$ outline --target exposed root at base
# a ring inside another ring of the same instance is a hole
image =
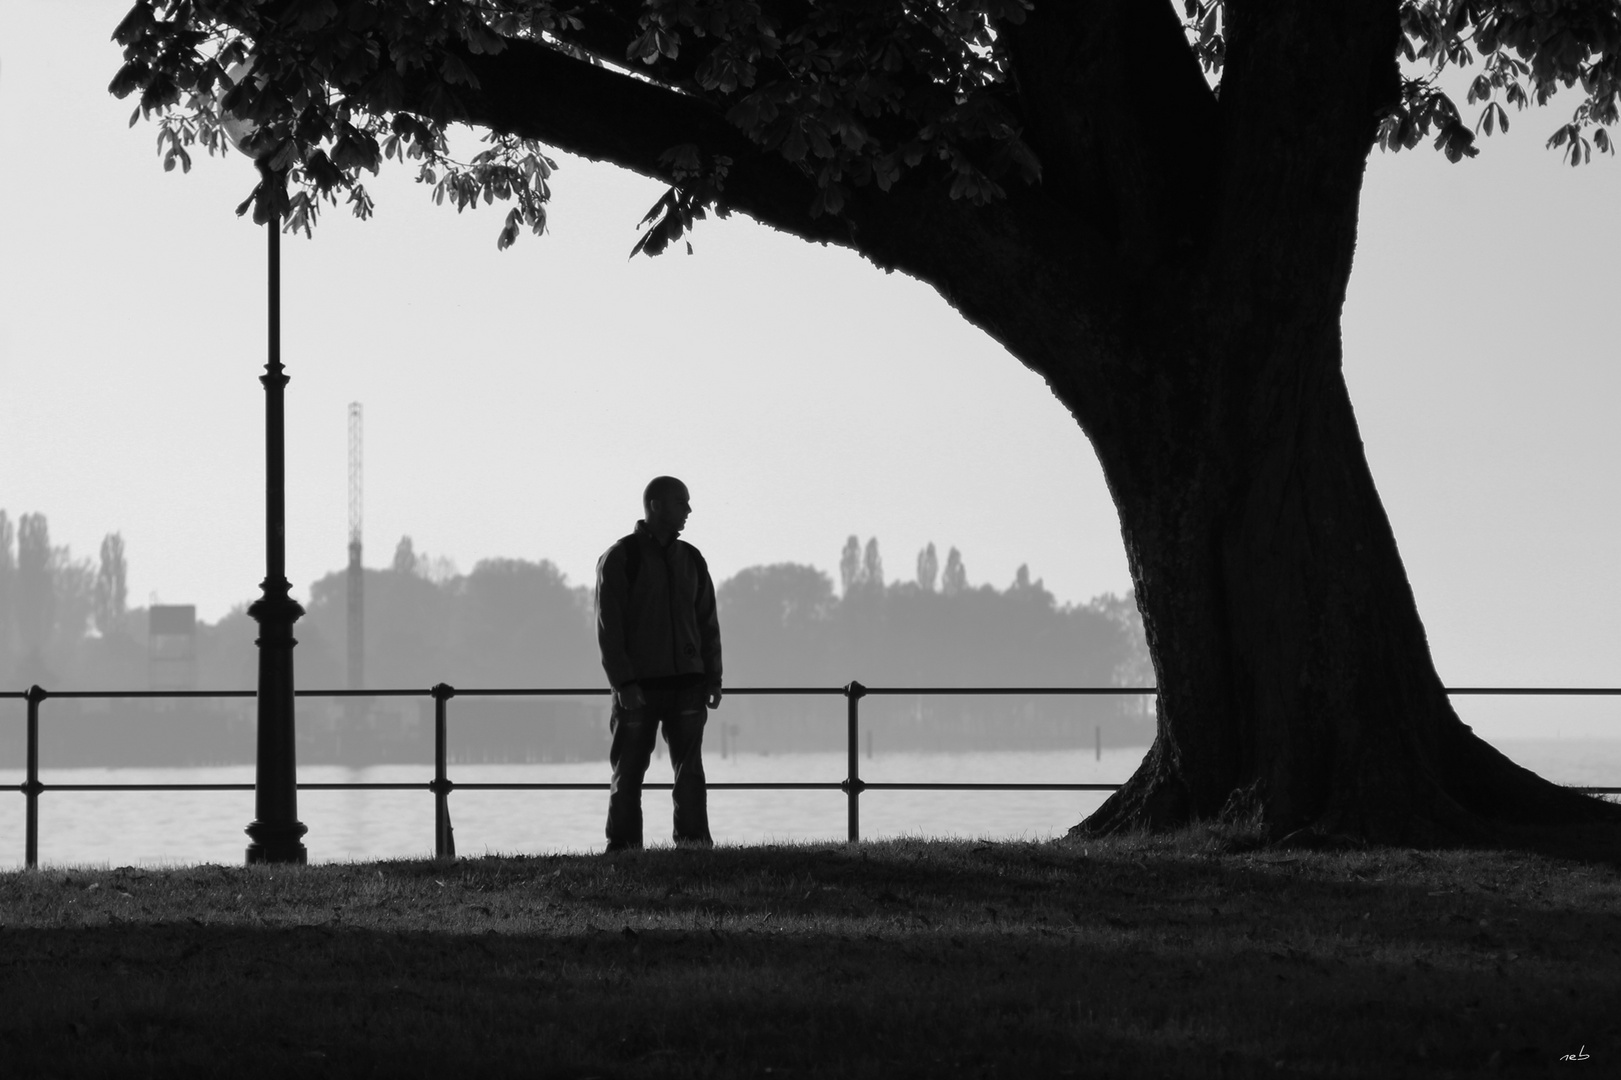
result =
[[[1514,763],[1465,729],[1463,745],[1454,742],[1450,785],[1429,774],[1400,785],[1365,783],[1327,795],[1312,820],[1280,821],[1270,812],[1263,785],[1254,782],[1232,789],[1218,810],[1196,807],[1189,785],[1175,772],[1159,746],[1153,747],[1136,774],[1094,813],[1068,831],[1069,838],[1086,839],[1133,832],[1164,833],[1203,822],[1255,836],[1259,845],[1318,850],[1342,850],[1374,844],[1427,848],[1472,847],[1534,851],[1538,853],[1621,863],[1621,805],[1556,785]]]

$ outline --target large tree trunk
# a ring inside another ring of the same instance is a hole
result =
[[[1114,400],[1130,406],[1099,411],[1095,387],[1071,404],[1094,441],[1120,511],[1123,534],[1161,690],[1156,741],[1135,777],[1080,828],[1087,833],[1173,825],[1228,813],[1259,820],[1275,837],[1303,830],[1406,842],[1482,839],[1500,827],[1615,818],[1611,807],[1548,784],[1503,758],[1458,720],[1435,672],[1409,583],[1366,462],[1342,372],[1339,320],[1351,268],[1362,174],[1381,97],[1390,91],[1394,25],[1351,5],[1265,10],[1264,5],[1233,3],[1230,64],[1223,86],[1223,159],[1208,259],[1166,291],[1152,286],[1121,337],[1141,360],[1118,366]]]
[[[1397,5],[1391,0],[1228,0],[1227,61],[1219,102],[1201,78],[1169,4],[1156,0],[1038,3],[1025,25],[1003,27],[1012,58],[1012,103],[1045,170],[1039,186],[1010,185],[1006,199],[982,208],[949,199],[941,185],[912,180],[887,193],[857,189],[839,218],[810,216],[807,179],[727,126],[720,109],[532,46],[468,59],[484,90],[467,98],[474,119],[661,176],[660,152],[684,140],[733,159],[725,196],[732,208],[809,239],[850,245],[881,266],[920,277],[1044,378],[1092,439],[1115,501],[1161,691],[1157,739],[1136,776],[1080,828],[1095,833],[1243,814],[1280,836],[1303,830],[1409,843],[1484,839],[1521,826],[1621,821],[1620,808],[1561,789],[1506,761],[1457,720],[1436,674],[1394,540],[1367,468],[1341,369],[1339,322],[1353,257],[1362,176],[1380,112],[1396,98]]]
[[[1090,326],[1067,360],[1052,355],[1052,338],[1010,323],[1001,332],[1022,358],[1052,356],[1037,364],[1091,437],[1114,497],[1161,692],[1156,741],[1134,778],[1078,829],[1091,834],[1235,815],[1262,823],[1274,837],[1302,830],[1400,842],[1474,841],[1501,834],[1504,827],[1621,819],[1616,808],[1549,784],[1505,759],[1458,721],[1434,668],[1411,590],[1365,459],[1342,372],[1339,322],[1352,262],[1362,175],[1380,104],[1394,91],[1395,21],[1368,5],[1234,3],[1218,138],[1181,137],[1177,150],[1207,152],[1209,165],[1195,185],[1168,183],[1159,209],[1116,210],[1122,231],[1147,221],[1119,245],[1114,318],[1103,336]],[[1113,25],[1052,17],[1021,48],[1022,72],[1045,71],[1053,81],[1097,66],[1153,34],[1128,4]],[[1082,308],[1097,309],[1095,283],[1075,281]],[[1155,174],[1175,178],[1190,170],[1161,165]]]
[[[1271,344],[1288,375],[1254,386],[1239,374],[1252,366],[1213,359],[1206,385],[1172,390],[1205,402],[1196,415],[1128,430],[1115,427],[1097,445],[1119,499],[1122,527],[1161,689],[1156,741],[1135,777],[1079,828],[1094,835],[1132,827],[1163,827],[1226,815],[1260,822],[1275,837],[1301,830],[1407,843],[1486,840],[1503,828],[1613,819],[1611,807],[1549,784],[1504,758],[1458,720],[1434,670],[1410,587],[1367,466],[1341,371],[1337,332],[1326,325],[1315,339],[1289,334]]]

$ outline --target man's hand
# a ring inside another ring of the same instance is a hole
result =
[[[710,689],[707,700],[707,707],[711,710],[718,708],[722,698],[722,689],[717,686]]]
[[[621,708],[627,710],[636,710],[645,707],[646,700],[642,689],[638,683],[633,682],[615,691],[618,702]]]

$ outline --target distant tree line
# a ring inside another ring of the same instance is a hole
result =
[[[1153,682],[1140,622],[1132,599],[1105,594],[1084,605],[1063,605],[1022,565],[1007,589],[969,585],[964,559],[956,548],[949,549],[943,570],[932,542],[918,553],[913,580],[888,581],[876,537],[863,545],[851,535],[840,557],[840,592],[826,574],[812,566],[780,564],[747,568],[718,586],[728,683],[735,685],[836,685],[855,680],[874,687],[973,687],[1143,686]],[[996,696],[909,695],[868,697],[861,706],[874,740],[893,749],[1088,745],[1101,733],[1110,744],[1146,742],[1152,730],[1144,697]],[[728,707],[727,720],[758,727],[768,744],[826,747],[843,745],[843,699],[738,696]]]
[[[68,546],[52,544],[46,515],[24,513],[14,521],[5,510],[0,510],[0,676],[12,685],[79,683],[90,668],[100,666],[108,649],[86,643],[118,640],[127,630],[127,566],[120,533],[108,533],[101,543],[99,560],[74,557]]]
[[[1083,605],[1062,605],[1022,566],[1007,589],[970,585],[962,556],[952,547],[942,566],[932,542],[918,553],[913,580],[887,581],[876,538],[863,545],[852,535],[839,560],[839,587],[818,567],[786,563],[746,568],[717,586],[729,686],[929,686],[1145,685],[1153,679],[1132,599],[1105,595]],[[465,688],[601,687],[591,587],[572,584],[550,560],[486,559],[462,574],[450,560],[419,553],[406,536],[386,569],[364,569],[367,686],[423,689],[438,681]],[[109,533],[95,562],[52,547],[43,515],[23,515],[15,527],[0,513],[0,670],[13,687],[144,689],[149,678],[146,608],[127,608],[127,562],[121,537]],[[1151,730],[1142,698],[873,696],[861,704],[872,736],[884,748],[1089,745],[1101,730],[1109,744],[1146,742]],[[52,703],[54,751],[61,761],[104,758],[115,747],[119,760],[219,761],[252,759],[252,701],[213,704],[93,707],[71,726],[62,716],[71,702]],[[467,698],[453,701],[453,755],[463,760],[587,758],[605,753],[606,698]],[[431,702],[382,698],[360,701],[300,699],[300,760],[424,760],[431,744]],[[731,696],[715,716],[730,744],[751,751],[842,746],[843,698],[739,696]],[[346,686],[347,578],[341,569],[312,583],[295,659],[300,688]],[[196,686],[205,689],[252,689],[256,679],[256,627],[242,605],[215,622],[196,624]],[[12,745],[10,734],[0,731],[0,751]],[[152,724],[170,735],[147,739]]]

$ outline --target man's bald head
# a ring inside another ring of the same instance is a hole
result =
[[[644,490],[644,515],[646,523],[661,543],[668,543],[683,530],[691,510],[689,493],[684,483],[674,477],[660,476],[651,481]]]
[[[662,503],[689,499],[689,494],[686,485],[674,476],[657,476],[648,483],[644,490],[643,501],[644,511],[651,511],[653,501],[657,500]]]

